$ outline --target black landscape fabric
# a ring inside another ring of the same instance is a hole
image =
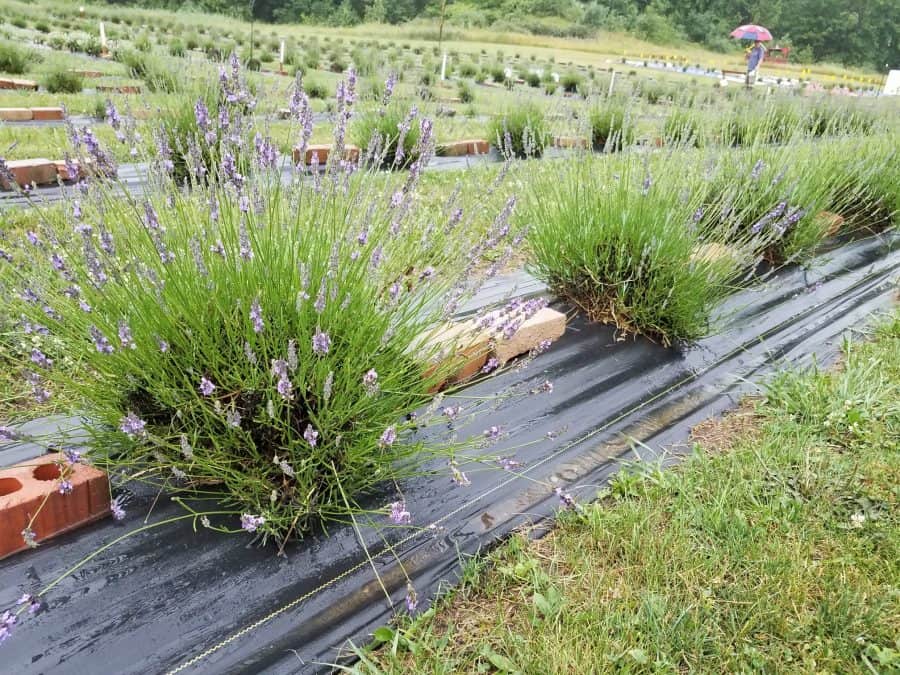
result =
[[[398,559],[420,595],[420,612],[443,584],[455,582],[461,558],[489,546],[518,526],[552,516],[560,504],[547,483],[560,486],[580,500],[589,500],[617,467],[617,457],[634,458],[629,439],[637,439],[657,453],[669,446],[665,461],[675,461],[693,424],[722,412],[773,370],[794,364],[833,359],[847,330],[864,326],[875,312],[892,306],[900,264],[899,238],[892,234],[849,242],[830,252],[810,271],[789,267],[726,303],[720,332],[685,350],[667,349],[643,339],[618,340],[612,329],[573,320],[563,338],[528,367],[501,374],[463,392],[467,396],[489,396],[515,383],[528,392],[551,380],[553,393],[537,393],[514,404],[502,401],[459,435],[478,433],[488,425],[502,426],[510,435],[490,453],[536,441],[515,451],[519,470],[539,483],[501,470],[468,470],[471,487],[456,487],[445,472],[403,485],[407,507],[419,529],[360,527],[395,609],[402,608],[407,583]],[[374,629],[390,620],[392,611],[352,527],[341,526],[288,547],[284,557],[276,557],[274,547],[251,546],[249,536],[226,536],[201,529],[195,533],[188,520],[134,535],[94,558],[50,593],[45,611],[23,621],[0,649],[0,671],[7,673],[247,673],[290,673],[323,671],[346,655],[348,639],[361,646]],[[0,562],[0,608],[10,607],[23,592],[33,592],[102,545],[140,525],[180,514],[180,508],[162,499],[150,510],[153,495],[138,495],[130,504],[125,522],[104,521]],[[384,536],[394,551],[381,554]],[[647,460],[652,451],[642,446],[639,453]]]

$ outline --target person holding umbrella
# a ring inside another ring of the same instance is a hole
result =
[[[767,41],[772,39],[771,33],[765,28],[757,25],[743,25],[731,32],[731,36],[739,39],[754,40],[748,59],[747,66],[746,85],[750,86],[755,83],[758,76],[758,72],[767,51],[762,42]]]
[[[754,85],[757,79],[759,69],[765,57],[767,50],[760,40],[756,40],[750,51],[747,63],[747,74],[746,83],[748,87]]]

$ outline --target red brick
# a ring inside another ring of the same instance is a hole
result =
[[[36,107],[31,109],[34,120],[44,121],[55,120],[64,120],[65,117],[63,109],[59,107]]]
[[[68,478],[73,488],[69,494],[63,495],[58,491],[60,470],[55,462],[64,460],[61,452],[37,458],[0,471],[0,559],[27,548],[21,534],[33,516],[37,514],[31,526],[39,543],[103,517],[110,512],[109,488],[106,474],[96,468],[83,464],[75,464]]]
[[[54,163],[47,159],[39,158],[40,159],[18,160],[8,161],[7,165],[15,180],[21,186],[34,184],[43,185],[55,183],[57,179],[57,169]],[[0,175],[0,185],[4,190],[13,188],[4,177]]]
[[[0,120],[7,121],[29,121],[33,119],[33,113],[31,108],[0,108]]]

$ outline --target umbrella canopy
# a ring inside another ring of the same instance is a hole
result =
[[[741,39],[751,40],[768,41],[772,40],[772,36],[768,29],[762,26],[752,25],[744,25],[740,26],[731,32],[730,36]]]

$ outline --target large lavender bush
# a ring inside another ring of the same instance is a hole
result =
[[[202,488],[223,502],[245,529],[281,538],[301,534],[322,518],[340,518],[358,507],[359,495],[418,471],[423,462],[439,455],[448,471],[459,477],[452,443],[429,449],[409,441],[411,427],[427,424],[429,415],[415,416],[454,367],[453,346],[428,338],[479,285],[479,269],[493,274],[522,241],[509,225],[513,199],[494,217],[484,216],[489,196],[474,204],[459,190],[445,203],[432,203],[419,193],[420,176],[434,148],[430,121],[417,119],[416,158],[407,174],[375,173],[364,156],[355,164],[340,159],[356,85],[353,73],[338,87],[334,148],[327,166],[300,170],[278,155],[268,138],[234,133],[237,110],[248,102],[236,69],[223,71],[217,111],[198,103],[194,112],[198,133],[175,149],[161,133],[152,166],[153,186],[144,196],[133,196],[108,180],[83,183],[67,199],[61,216],[47,210],[40,225],[9,250],[9,294],[21,331],[47,337],[32,353],[26,374],[37,397],[46,397],[47,382],[62,381],[83,403],[93,436],[90,457],[113,475],[153,481],[171,490]],[[312,109],[299,86],[290,102],[301,152],[310,139]],[[72,130],[84,157],[97,167],[111,160],[87,130]],[[133,142],[133,125],[112,108],[107,113],[125,143]],[[497,325],[507,333],[521,318],[518,304]],[[184,179],[175,170],[177,154],[189,171]],[[236,160],[239,151],[250,159],[245,169]],[[442,410],[432,405],[430,415],[439,419]],[[76,368],[56,368],[63,359]]]

